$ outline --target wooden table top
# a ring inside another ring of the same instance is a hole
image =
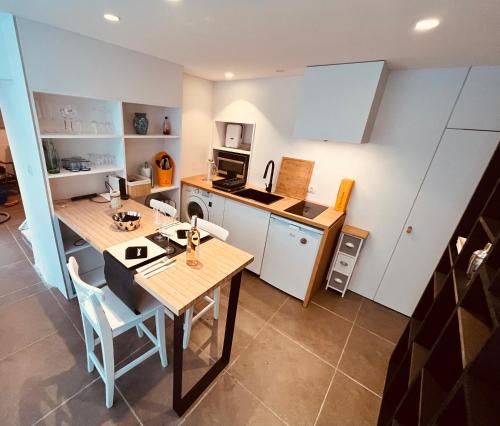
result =
[[[146,278],[140,274],[136,274],[135,281],[177,315],[193,305],[195,301],[238,273],[254,260],[253,256],[226,243],[213,238],[200,246],[200,262],[198,266],[191,267],[186,264],[186,256],[185,252],[176,256],[176,261],[174,266],[150,278]],[[116,230],[111,217],[112,213],[108,203],[95,203],[88,200],[82,200],[77,202],[69,202],[64,205],[57,205],[55,209],[56,214],[59,219],[101,253],[109,247],[142,236],[150,235],[155,232],[154,215],[153,210],[133,200],[125,200],[120,211],[127,210],[133,210],[141,213],[141,226],[136,230],[128,232]]]

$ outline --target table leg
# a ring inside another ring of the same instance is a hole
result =
[[[232,345],[236,317],[239,294],[242,272],[240,272],[231,279],[231,283],[228,307],[223,346],[222,355],[217,361],[191,389],[182,397],[183,345],[183,333],[184,313],[174,317],[174,343],[173,366],[174,370],[173,385],[173,409],[180,417],[189,408],[225,367],[229,363]]]

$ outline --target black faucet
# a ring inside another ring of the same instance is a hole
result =
[[[267,192],[270,193],[271,193],[272,189],[272,184],[274,172],[275,164],[273,160],[270,160],[267,164],[265,169],[265,173],[264,174],[263,179],[267,179],[266,178],[270,164],[271,166],[271,171],[269,183],[265,187]]]

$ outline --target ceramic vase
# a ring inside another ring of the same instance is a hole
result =
[[[149,123],[145,113],[135,113],[134,116],[133,121],[133,125],[135,130],[137,134],[141,135],[145,135],[147,134],[148,126]]]

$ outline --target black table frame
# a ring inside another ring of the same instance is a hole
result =
[[[242,272],[240,270],[231,280],[229,300],[226,323],[222,355],[193,387],[182,397],[183,349],[184,323],[185,313],[174,316],[174,329],[173,380],[173,410],[180,416],[184,414],[187,410],[213,381],[217,376],[229,363],[232,345],[238,303]]]

